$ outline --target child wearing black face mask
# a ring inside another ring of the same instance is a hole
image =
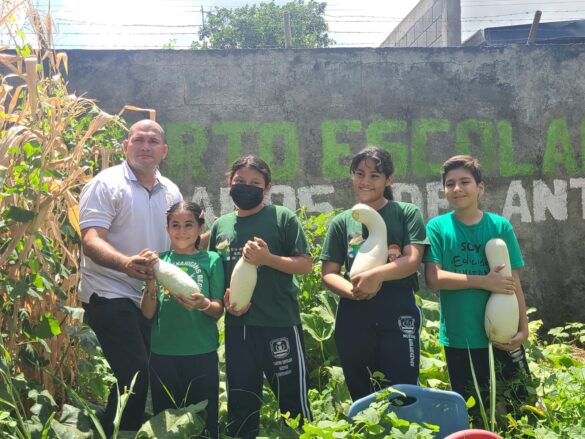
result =
[[[299,306],[297,298],[298,288],[293,275],[310,273],[312,263],[302,226],[293,212],[283,206],[265,205],[263,199],[271,189],[271,173],[267,163],[254,156],[246,156],[236,161],[228,174],[229,193],[237,207],[235,212],[219,217],[212,227],[209,248],[219,253],[223,259],[226,280],[230,280],[233,269],[240,257],[257,267],[257,282],[250,304],[238,311],[235,303],[230,303],[230,288],[226,290],[224,301],[226,309],[225,350],[228,391],[228,436],[254,439],[259,432],[259,415],[262,402],[263,375],[265,375],[279,402],[281,413],[289,412],[291,417],[311,418],[307,395],[307,375]]]

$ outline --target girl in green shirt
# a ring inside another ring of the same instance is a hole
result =
[[[204,225],[204,211],[194,202],[181,202],[173,205],[167,213],[167,229],[173,249],[160,254],[160,259],[172,263],[187,272],[198,284],[200,292],[187,297],[180,295],[171,295],[156,286],[154,281],[147,281],[141,303],[143,315],[150,319],[154,318],[151,334],[150,382],[154,413],[158,413],[166,409],[186,406],[207,400],[206,437],[218,438],[218,409],[219,379],[217,350],[219,336],[216,320],[223,315],[222,296],[225,288],[223,265],[217,253],[199,250],[200,234]]]
[[[366,396],[374,391],[392,384],[417,384],[419,372],[421,312],[416,304],[414,292],[418,289],[417,272],[427,241],[423,219],[420,210],[414,204],[394,201],[391,186],[393,182],[393,163],[390,154],[382,148],[371,146],[359,152],[352,160],[350,167],[353,185],[358,201],[376,210],[385,222],[387,231],[388,258],[386,263],[348,278],[358,248],[368,237],[367,228],[352,218],[351,208],[336,216],[330,224],[321,253],[323,282],[328,289],[340,297],[335,326],[335,340],[349,391],[353,400]]]
[[[280,411],[302,419],[310,419],[307,392],[307,375],[299,307],[297,297],[299,289],[293,275],[310,273],[312,263],[303,229],[296,215],[286,207],[265,204],[264,200],[271,188],[271,171],[265,162],[254,156],[246,156],[236,161],[228,173],[228,182],[236,210],[217,219],[213,225],[210,237],[210,249],[218,252],[224,260],[225,276],[229,280],[236,264],[241,257],[257,268],[257,280],[250,305],[236,312],[236,303],[231,303],[229,287],[224,297],[226,309],[225,350],[228,393],[228,434],[233,437],[256,438],[259,428],[259,415],[262,403],[263,376],[266,377],[279,402]]]

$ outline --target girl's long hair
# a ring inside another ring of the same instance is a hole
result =
[[[392,157],[388,151],[382,148],[375,146],[367,146],[355,155],[352,160],[350,166],[350,174],[354,174],[360,163],[365,160],[370,160],[374,162],[376,171],[384,174],[387,178],[393,175],[394,169],[393,161]],[[393,200],[394,198],[391,186],[386,186],[384,190],[384,197],[389,200]]]

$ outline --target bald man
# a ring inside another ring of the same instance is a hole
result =
[[[153,278],[152,267],[154,252],[169,251],[170,243],[165,229],[166,212],[171,205],[183,199],[178,187],[160,174],[158,168],[168,151],[162,127],[154,121],[143,120],[133,124],[123,145],[126,158],[122,164],[101,171],[83,188],[80,198],[80,225],[82,237],[81,276],[78,294],[85,310],[85,320],[94,331],[117,380],[121,392],[130,387],[134,374],[139,373],[122,418],[120,430],[138,430],[142,424],[148,386],[148,363],[150,339],[150,322],[142,316],[140,309],[143,281]],[[117,403],[117,389],[114,385],[110,392],[103,423],[106,434],[111,436]]]

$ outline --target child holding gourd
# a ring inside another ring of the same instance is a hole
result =
[[[226,279],[232,279],[232,273],[240,257],[257,268],[257,279],[251,302],[242,308],[234,301],[230,301],[230,287],[226,290],[224,301],[227,312],[225,322],[225,351],[228,394],[228,434],[234,437],[255,438],[259,429],[259,415],[262,402],[263,374],[279,401],[280,411],[294,418],[299,415],[306,420],[311,418],[307,394],[307,375],[299,306],[297,296],[299,289],[293,276],[311,272],[311,260],[305,236],[300,222],[293,212],[285,207],[265,204],[264,199],[271,189],[271,172],[267,164],[256,156],[247,156],[235,161],[227,175],[231,195],[237,210],[217,218],[212,227],[209,247],[223,257]],[[229,285],[235,289],[240,285]]]
[[[219,378],[217,349],[219,344],[217,320],[223,313],[222,297],[225,289],[223,265],[218,253],[198,249],[200,235],[204,225],[204,213],[200,206],[192,202],[181,202],[173,205],[167,213],[167,229],[173,250],[159,254],[160,259],[176,265],[188,273],[198,285],[200,291],[187,296],[169,293],[156,285],[155,281],[147,281],[141,303],[143,315],[150,319],[154,318],[151,334],[150,381],[154,414],[166,409],[194,404],[207,399],[207,416],[204,437],[218,438],[218,410]]]
[[[351,397],[355,400],[370,394],[381,386],[396,384],[417,384],[419,371],[421,313],[415,301],[414,293],[418,288],[417,271],[427,242],[424,224],[420,210],[414,204],[394,201],[391,186],[393,182],[393,163],[391,155],[381,147],[369,146],[353,157],[350,167],[354,190],[359,201],[376,210],[382,218],[385,225],[387,238],[387,253],[383,265],[371,268],[350,278],[349,273],[360,245],[369,239],[377,240],[377,231],[368,229],[353,218],[351,209],[342,212],[333,219],[328,230],[321,253],[323,282],[328,289],[340,297],[335,326],[335,339],[342,366]]]
[[[523,267],[524,263],[514,231],[508,220],[498,215],[480,210],[477,202],[485,191],[479,161],[471,156],[461,155],[452,157],[442,164],[441,176],[446,197],[453,210],[430,220],[427,226],[427,233],[431,244],[424,256],[426,285],[431,289],[440,290],[440,342],[444,347],[451,387],[466,399],[472,396],[477,397],[472,372],[473,367],[478,384],[484,392],[489,386],[489,376],[488,339],[484,325],[485,307],[491,294],[516,295],[518,306],[518,325],[516,334],[508,341],[503,343],[493,342],[497,376],[509,382],[516,377],[526,376],[529,372],[525,354],[522,344],[528,337],[528,325],[524,295],[517,269]],[[513,276],[503,276],[500,272],[505,265],[490,268],[486,256],[486,244],[494,238],[501,238],[507,246]],[[509,392],[508,398],[525,397],[526,389],[518,389],[519,393]]]

